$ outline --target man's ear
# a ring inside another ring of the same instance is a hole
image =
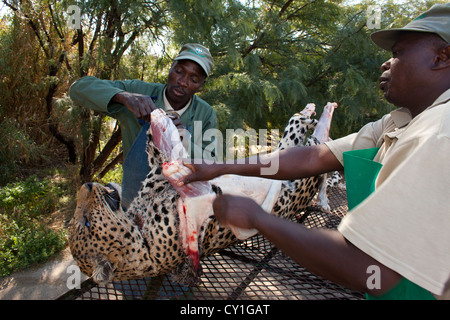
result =
[[[433,68],[431,69],[435,70],[439,70],[447,68],[450,68],[450,44],[446,44],[438,50],[437,54],[435,58],[435,63]]]

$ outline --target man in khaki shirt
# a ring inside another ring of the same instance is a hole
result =
[[[450,168],[448,161],[450,157],[450,3],[436,5],[403,28],[379,31],[371,35],[372,40],[382,48],[392,52],[392,58],[384,63],[381,68],[380,87],[386,99],[399,108],[378,121],[366,125],[359,132],[323,145],[284,150],[278,153],[279,171],[270,178],[279,179],[293,179],[306,177],[344,168],[343,152],[372,148],[379,148],[373,160],[382,165],[375,182],[375,191],[350,211],[336,230],[308,229],[302,226],[265,213],[260,207],[247,198],[225,195],[217,198],[213,207],[217,218],[223,223],[243,228],[255,228],[278,247],[307,269],[330,280],[350,288],[368,293],[368,297],[377,297],[399,299],[427,299],[444,294],[445,285],[450,275],[450,212],[449,208]],[[179,182],[186,183],[197,180],[208,180],[220,174],[261,175],[262,161],[255,164],[249,161],[246,165],[235,164],[189,165],[194,172]],[[370,278],[377,275],[378,285],[371,285]]]

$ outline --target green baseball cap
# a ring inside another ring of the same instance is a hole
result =
[[[406,25],[402,28],[390,29],[378,31],[371,34],[371,38],[375,44],[384,49],[390,51],[396,42],[400,33],[405,31],[433,33],[439,36],[448,43],[450,43],[450,3],[444,4],[437,4],[433,6],[414,20]]]
[[[174,60],[191,60],[199,64],[205,72],[208,77],[214,64],[213,59],[208,49],[200,44],[188,43],[183,46],[177,56]]]

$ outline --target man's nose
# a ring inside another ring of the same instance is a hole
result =
[[[179,77],[178,81],[178,85],[182,87],[187,87],[188,85],[188,78],[185,74],[184,76]]]
[[[388,60],[381,65],[381,69],[383,72],[390,69],[391,62],[392,58]]]

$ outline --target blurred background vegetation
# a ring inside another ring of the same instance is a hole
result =
[[[64,0],[3,0],[0,6],[0,276],[44,260],[65,246],[65,226],[74,209],[78,187],[85,181],[121,182],[121,139],[119,126],[114,120],[73,104],[68,95],[69,86],[80,77],[91,75],[104,79],[135,79],[165,83],[171,62],[181,45],[188,42],[202,43],[209,48],[216,62],[213,72],[199,96],[211,104],[217,112],[220,130],[231,128],[282,129],[289,117],[310,102],[316,103],[319,116],[327,101],[336,101],[340,106],[334,114],[330,136],[335,139],[357,130],[364,124],[379,118],[393,108],[383,100],[378,88],[379,66],[391,56],[378,48],[370,41],[367,15],[369,5],[381,8],[381,28],[401,27],[437,1],[376,1],[350,2],[335,0],[94,0],[86,1]],[[80,29],[71,27],[76,14],[68,9],[75,4],[80,10]]]

